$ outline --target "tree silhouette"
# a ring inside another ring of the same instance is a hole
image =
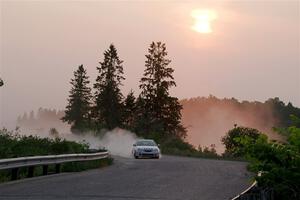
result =
[[[66,105],[65,116],[61,119],[66,122],[67,122],[72,125],[71,129],[73,133],[77,133],[81,131],[82,131],[89,126],[90,119],[91,101],[91,88],[88,87],[89,82],[88,78],[86,71],[83,66],[84,65],[80,65],[76,71],[74,73],[74,77],[71,81],[72,88],[71,88],[67,107]]]
[[[100,62],[100,67],[97,67],[99,74],[96,79],[96,83],[94,84],[95,94],[94,96],[95,100],[95,106],[93,110],[93,115],[98,128],[104,128],[111,129],[122,126],[122,112],[123,106],[122,102],[123,96],[119,88],[122,84],[122,80],[124,80],[123,73],[123,67],[122,65],[123,61],[119,59],[118,55],[117,50],[112,43],[104,53],[104,61]]]
[[[139,124],[144,123],[146,119],[149,126],[144,128],[149,130],[151,132],[159,132],[162,134],[167,134],[175,136],[184,137],[186,134],[185,128],[181,124],[181,112],[182,107],[179,103],[177,98],[169,96],[169,90],[172,86],[176,86],[172,73],[173,74],[174,70],[168,66],[172,61],[165,57],[167,56],[166,45],[160,42],[152,42],[146,56],[145,67],[144,74],[140,81],[140,86],[141,92],[139,101],[144,101],[138,104],[143,107],[138,109],[142,115],[138,120],[140,121]]]
[[[124,102],[123,122],[124,128],[131,129],[133,128],[134,124],[136,108],[136,100],[133,91],[130,91],[130,92],[125,99]]]

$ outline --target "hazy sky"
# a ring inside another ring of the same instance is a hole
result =
[[[114,43],[118,49],[120,58],[124,60],[124,69],[126,80],[122,91],[126,94],[132,88],[138,94],[138,82],[144,70],[145,55],[151,41],[161,41],[166,43],[172,68],[176,69],[174,75],[178,86],[172,90],[172,94],[180,98],[187,98],[212,94],[218,97],[234,97],[240,100],[253,100],[264,101],[271,97],[279,97],[286,102],[292,102],[295,106],[300,106],[300,70],[299,1],[253,1],[184,1],[106,1],[82,2],[60,1],[1,1],[1,62],[0,75],[6,83],[0,90],[0,126],[11,126],[15,120],[17,115],[26,111],[35,110],[41,107],[64,109],[70,86],[69,82],[73,75],[73,71],[82,63],[87,69],[93,83],[97,74],[96,67],[103,58],[103,53],[110,43]],[[211,23],[212,34],[202,34],[190,29],[194,22],[190,12],[195,9],[208,9],[214,11],[217,16]]]

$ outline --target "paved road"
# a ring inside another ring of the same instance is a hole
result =
[[[24,200],[27,199],[75,199],[90,200],[94,199],[105,200],[174,200],[220,200],[229,199],[248,187],[250,184],[250,175],[246,170],[246,164],[242,162],[222,161],[215,160],[190,158],[167,156],[163,156],[160,160],[142,159],[137,160],[117,157],[113,166],[105,168],[76,173],[65,173],[61,174],[22,180],[8,183],[0,184],[0,200],[20,199]]]

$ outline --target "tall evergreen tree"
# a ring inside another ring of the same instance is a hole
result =
[[[67,122],[72,125],[71,129],[73,133],[78,133],[83,130],[87,128],[88,128],[90,122],[91,100],[92,96],[91,92],[91,88],[87,85],[91,82],[88,79],[87,73],[83,66],[84,65],[80,65],[76,71],[74,73],[74,77],[70,82],[72,86],[68,100],[68,105],[66,106],[65,115],[62,119],[65,122]]]
[[[123,120],[123,124],[124,128],[128,129],[132,129],[134,125],[135,116],[136,108],[136,100],[133,91],[130,91],[130,92],[125,99],[124,102]]]
[[[163,134],[167,134],[181,137],[185,137],[186,133],[185,129],[181,123],[181,112],[182,107],[179,103],[177,98],[169,96],[169,90],[172,86],[176,86],[172,73],[175,71],[167,65],[172,61],[166,58],[167,55],[166,46],[164,43],[158,42],[152,42],[146,56],[145,66],[146,66],[143,76],[140,81],[140,88],[142,91],[140,95],[140,100],[139,105],[143,107],[143,109],[139,108],[140,112],[143,113],[139,120],[139,123],[145,123],[145,120],[148,120],[148,127],[145,127],[145,129],[151,132],[155,131],[159,131]]]
[[[99,63],[101,67],[97,67],[99,74],[96,79],[96,83],[94,84],[95,92],[95,100],[94,115],[95,121],[98,127],[104,128],[111,129],[122,126],[122,114],[123,106],[122,102],[123,96],[119,88],[122,84],[122,80],[124,80],[123,73],[123,67],[122,65],[123,61],[119,59],[118,55],[117,50],[113,44],[109,45],[109,49],[104,52],[104,61]]]

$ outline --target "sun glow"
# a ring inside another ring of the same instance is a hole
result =
[[[207,34],[212,32],[211,23],[211,22],[217,18],[216,12],[212,10],[202,10],[196,9],[198,10],[193,10],[191,13],[191,15],[194,19],[194,23],[192,27],[192,29],[196,31],[197,32],[201,33],[205,33]]]

